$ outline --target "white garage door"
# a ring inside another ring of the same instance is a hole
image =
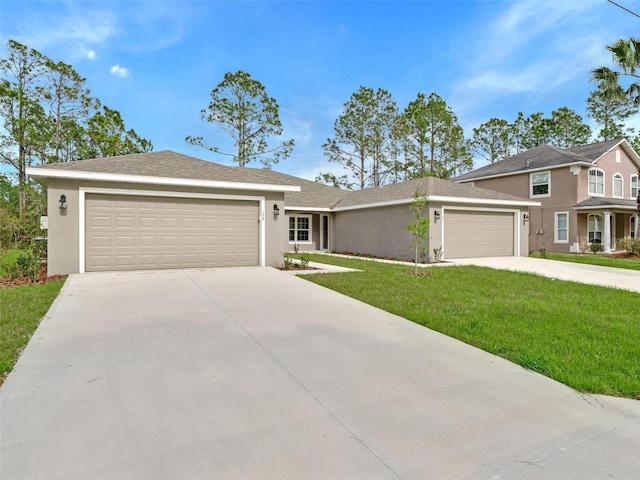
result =
[[[444,257],[448,259],[499,256],[514,256],[514,214],[507,212],[494,212],[451,210],[445,210],[444,221]]]
[[[121,270],[258,265],[259,255],[258,201],[247,201],[131,196],[96,194],[87,194],[85,218],[85,271]]]

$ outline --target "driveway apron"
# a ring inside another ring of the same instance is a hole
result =
[[[583,395],[553,381],[413,323],[274,269],[257,267],[83,274],[70,277],[1,390],[0,478],[9,480],[54,479],[82,480],[123,479],[565,479],[640,478],[640,401]]]

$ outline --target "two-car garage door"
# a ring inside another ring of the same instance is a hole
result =
[[[257,201],[157,197],[96,194],[87,193],[85,207],[85,271],[120,270],[259,265],[259,205]]]
[[[444,254],[446,259],[501,256],[514,256],[514,212],[451,210],[447,209],[443,217],[444,225]]]

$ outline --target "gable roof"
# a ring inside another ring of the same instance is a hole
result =
[[[455,178],[455,182],[467,182],[482,179],[555,168],[571,165],[579,165],[590,166],[607,153],[620,145],[632,159],[635,163],[640,165],[640,158],[625,139],[613,140],[563,149],[549,145],[538,146],[489,165],[479,168]]]
[[[27,168],[27,174],[46,184],[47,178],[58,178],[145,183],[174,185],[214,187],[253,190],[299,191],[300,187],[291,183],[282,184],[255,173],[248,169],[226,166],[167,150],[161,151],[52,164]]]

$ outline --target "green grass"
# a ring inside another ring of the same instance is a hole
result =
[[[4,275],[8,273],[7,271],[7,267],[15,263],[18,257],[22,254],[26,253],[26,251],[21,249],[7,249],[5,250],[0,250],[0,275]]]
[[[559,381],[579,391],[640,398],[640,295],[632,292],[556,280],[525,273],[517,273],[470,266],[434,267],[423,270],[429,275],[421,278],[408,275],[412,267],[383,264],[376,262],[317,255],[313,255],[311,260],[364,270],[360,273],[308,275],[304,278],[420,324],[502,357]]]
[[[0,383],[11,370],[22,350],[28,342],[36,328],[63,286],[65,280],[59,280],[51,283],[0,289]]]
[[[569,254],[551,253],[547,252],[544,256],[537,252],[532,252],[529,256],[537,258],[544,258],[552,260],[595,265],[609,267],[636,270],[640,270],[640,259],[634,258],[628,258],[612,257],[607,255],[597,254]]]

